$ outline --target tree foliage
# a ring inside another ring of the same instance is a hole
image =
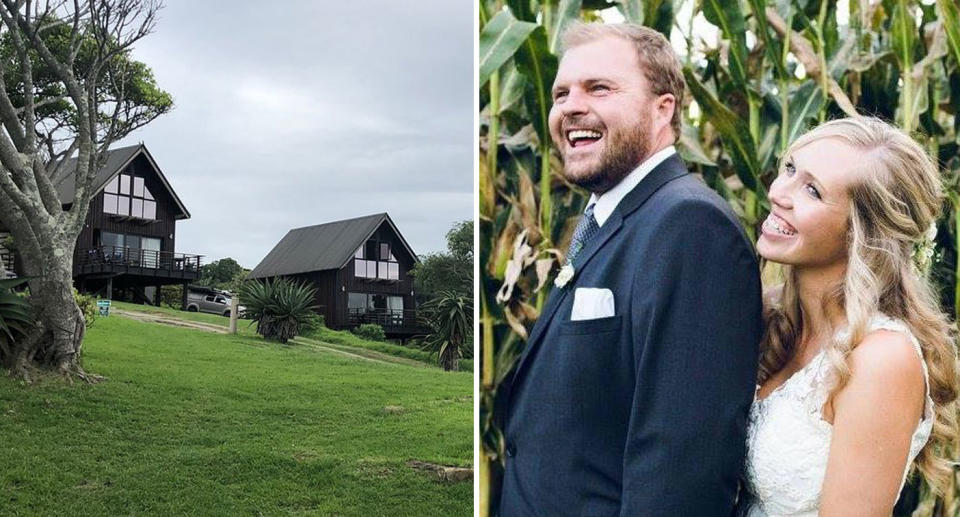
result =
[[[249,272],[233,259],[228,257],[201,266],[200,277],[197,283],[202,285],[232,292],[238,292]]]
[[[447,246],[447,251],[424,255],[412,271],[414,278],[414,289],[421,303],[430,299],[445,290],[452,290],[465,296],[472,296],[473,290],[474,224],[471,220],[456,222],[446,234]]]

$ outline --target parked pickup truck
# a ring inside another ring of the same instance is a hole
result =
[[[232,298],[230,293],[211,288],[191,285],[188,289],[187,297],[187,301],[185,309],[190,312],[202,312],[222,315],[228,317],[230,316],[231,302]],[[242,316],[242,307],[240,313]]]

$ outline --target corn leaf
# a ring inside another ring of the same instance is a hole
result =
[[[534,23],[519,21],[508,11],[500,11],[485,25],[479,36],[479,74],[480,88],[485,85],[493,72],[499,69],[506,61],[512,57],[527,38],[538,26]]]

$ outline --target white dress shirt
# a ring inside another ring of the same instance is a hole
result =
[[[623,198],[631,191],[658,165],[667,158],[676,153],[676,148],[672,145],[657,152],[639,165],[614,187],[600,195],[592,194],[587,206],[594,205],[594,217],[601,228]]]

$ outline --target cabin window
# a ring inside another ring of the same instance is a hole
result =
[[[105,188],[103,213],[126,216],[130,216],[142,219],[156,220],[156,201],[146,186],[144,178],[121,174],[114,178]]]
[[[354,276],[360,278],[387,280],[400,280],[399,264],[394,254],[390,243],[377,240],[371,238],[358,248],[354,254],[355,263]]]
[[[155,220],[156,218],[156,201],[144,200],[143,203],[143,215],[142,213],[144,219]]]
[[[105,189],[106,192],[114,194],[117,194],[119,190],[119,177],[117,176],[112,179],[107,185]]]
[[[129,201],[130,198],[125,196],[118,196],[117,215],[122,215],[124,216],[129,215],[130,208]]]
[[[402,314],[403,310],[403,297],[399,296],[389,296],[387,301],[389,311],[395,314]]]
[[[388,312],[396,314],[402,314],[404,307],[402,296],[391,296],[379,294],[348,292],[348,311],[352,313],[360,313],[372,311],[383,312]]]
[[[124,246],[124,235],[105,231],[101,233],[101,243],[103,246],[122,247]]]
[[[109,214],[118,214],[118,195],[105,193],[103,198],[104,203],[103,212]]]
[[[348,309],[361,310],[366,309],[367,305],[367,295],[363,293],[357,293],[350,292],[348,295]]]
[[[354,276],[358,278],[378,279],[387,280],[400,280],[399,269],[399,264],[396,262],[387,262],[354,258]]]

